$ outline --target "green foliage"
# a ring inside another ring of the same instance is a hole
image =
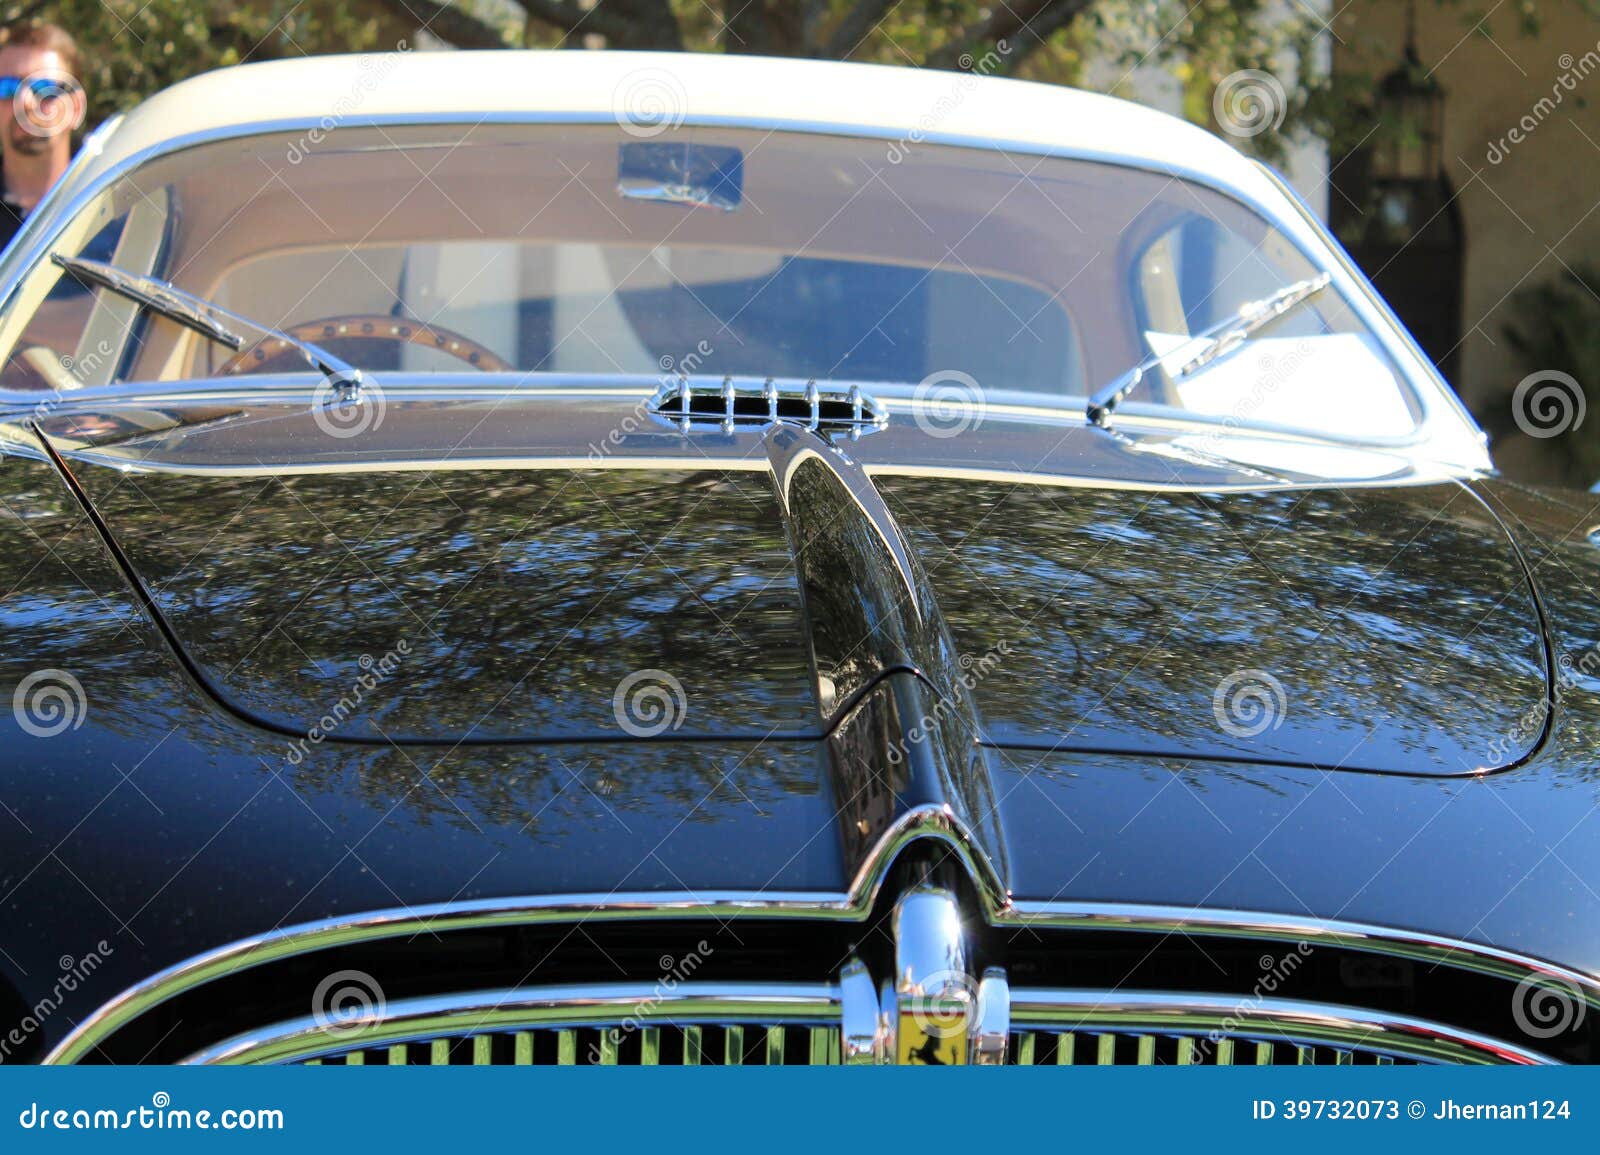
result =
[[[82,43],[93,122],[189,75],[242,62],[328,52],[354,52],[392,48],[425,24],[431,37],[461,47],[616,47],[810,56],[951,69],[971,67],[988,74],[1125,91],[1134,69],[1167,69],[1183,86],[1185,115],[1216,129],[1213,96],[1224,79],[1243,69],[1269,73],[1284,91],[1277,130],[1232,138],[1238,146],[1278,160],[1296,131],[1310,131],[1328,140],[1334,151],[1371,135],[1365,110],[1372,78],[1349,72],[1326,76],[1324,24],[1313,6],[1268,0],[973,0],[598,0],[588,8],[578,0],[211,0],[0,0],[0,19],[51,19],[72,31]],[[1531,0],[1514,0],[1501,24],[1526,34],[1538,28],[1539,7]],[[1466,25],[1488,35],[1483,7],[1474,0],[1418,0],[1458,11]],[[1566,0],[1592,9],[1600,0]]]
[[[378,45],[383,20],[335,3],[296,4],[291,0],[270,0],[264,3],[236,4],[215,0],[60,0],[50,3],[14,3],[0,7],[0,20],[35,19],[58,23],[77,38],[83,57],[83,80],[90,99],[89,128],[113,112],[130,107],[152,93],[197,73],[244,62],[323,52],[367,50]]]

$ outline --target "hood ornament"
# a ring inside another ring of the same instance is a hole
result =
[[[1004,1065],[1009,1038],[1010,997],[1004,970],[990,967],[976,980],[969,963],[961,909],[952,891],[931,885],[918,885],[903,893],[890,916],[895,949],[895,972],[880,984],[875,1002],[869,972],[863,963],[853,958],[840,973],[844,1062],[927,1066]]]

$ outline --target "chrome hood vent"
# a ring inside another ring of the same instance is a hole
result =
[[[780,381],[773,378],[741,385],[729,376],[717,382],[685,376],[661,386],[648,405],[649,414],[685,432],[694,429],[718,429],[729,434],[739,427],[763,427],[775,424],[793,424],[821,433],[847,432],[852,439],[886,426],[888,417],[876,400],[854,385],[847,389],[819,387],[815,382]]]

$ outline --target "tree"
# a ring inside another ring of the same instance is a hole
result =
[[[397,46],[393,37],[419,23],[413,19],[397,20],[382,5],[273,0],[269,3],[235,4],[220,0],[33,0],[0,5],[0,21],[45,20],[62,25],[78,40],[83,59],[83,81],[91,102],[86,128],[165,87],[200,72],[241,63],[323,52],[354,51]]]
[[[1324,21],[1311,4],[1262,0],[813,0],[262,0],[14,0],[0,4],[0,20],[48,19],[71,30],[84,48],[86,84],[91,96],[90,124],[192,74],[237,63],[318,53],[386,50],[431,38],[457,48],[548,47],[711,51],[863,61],[957,70],[1119,90],[1137,66],[1167,68],[1183,85],[1185,114],[1197,123],[1229,129],[1220,93],[1242,91],[1253,128],[1229,134],[1241,146],[1275,159],[1296,130],[1307,129],[1327,139],[1334,150],[1370,135],[1371,122],[1362,114],[1371,80],[1357,75],[1328,76],[1322,62]],[[1519,31],[1537,30],[1537,8],[1530,0],[1511,4]],[[1464,25],[1475,26],[1485,13],[1476,0],[1432,0],[1461,10]],[[1268,79],[1230,90],[1241,75]],[[1089,61],[1110,65],[1110,71],[1089,75]],[[1277,131],[1255,131],[1258,117]],[[1598,0],[1568,0],[1591,7]]]

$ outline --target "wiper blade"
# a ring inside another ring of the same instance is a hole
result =
[[[1289,284],[1266,297],[1246,303],[1233,315],[1193,336],[1192,341],[1212,339],[1212,343],[1171,373],[1174,380],[1186,377],[1235,349],[1256,332],[1327,288],[1332,279],[1331,274],[1324,272],[1317,276]],[[1160,364],[1165,358],[1157,354],[1143,361],[1091,396],[1084,411],[1087,421],[1103,427],[1122,400],[1141,384],[1146,373]]]
[[[336,386],[358,389],[362,379],[361,371],[318,346],[188,293],[166,281],[125,270],[104,262],[52,253],[51,258],[54,263],[83,280],[99,285],[236,351],[244,347],[246,341],[224,324],[223,319],[256,331],[265,338],[277,340],[295,349],[315,368]]]
[[[224,326],[195,301],[185,299],[186,295],[164,282],[130,273],[102,262],[52,253],[52,261],[84,281],[102,286],[235,350],[243,347],[244,339]]]

